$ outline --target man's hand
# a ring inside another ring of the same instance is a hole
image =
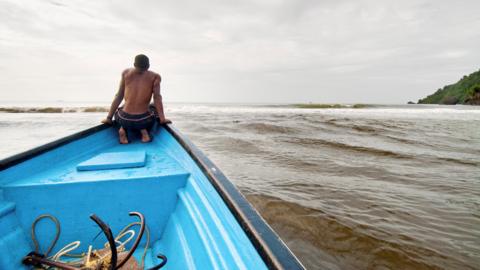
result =
[[[163,119],[159,119],[159,122],[161,125],[168,124],[172,123],[172,121],[168,119],[164,118]]]
[[[107,117],[108,118],[106,118],[101,121],[103,124],[112,125],[113,123],[112,119]]]

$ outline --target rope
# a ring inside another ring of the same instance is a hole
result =
[[[35,252],[39,253],[39,244],[37,240],[35,231],[37,223],[41,220],[47,218],[54,222],[57,230],[55,237],[44,256],[48,258],[48,254],[52,251],[58,240],[61,232],[60,223],[57,218],[49,214],[43,214],[36,218],[32,225],[31,232],[31,237],[35,247]],[[80,258],[86,256],[85,263],[89,262],[92,251],[92,246],[90,245],[87,253],[75,254],[70,254],[68,253],[78,248],[82,242],[78,241],[75,241],[66,245],[57,252],[54,256],[50,257],[53,261],[59,261],[62,256]],[[133,226],[140,225],[141,227],[142,222],[132,222],[123,228],[114,240],[118,245],[115,246],[116,250],[120,252],[124,250],[125,246],[133,239],[136,233],[134,230],[130,230]],[[140,268],[143,269],[150,240],[150,232],[148,226],[145,225],[146,237],[146,244],[141,259],[141,264]],[[108,250],[100,259],[102,260],[112,253]],[[110,247],[109,241],[104,244],[105,248]],[[128,235],[128,237],[123,241],[119,241],[123,238]],[[69,262],[72,264],[78,264],[78,262]],[[166,257],[165,262],[166,264]]]
[[[47,218],[51,220],[55,223],[56,229],[57,231],[55,237],[50,246],[44,254],[45,257],[48,257],[48,255],[52,250],[56,244],[59,238],[61,230],[60,228],[60,224],[57,218],[49,214],[44,214],[39,216],[38,216],[32,224],[31,231],[31,238],[34,244],[35,248],[35,252],[40,253],[40,249],[39,244],[36,238],[36,231],[35,233],[36,224],[41,220]]]
[[[80,241],[75,241],[68,244],[58,251],[52,258],[52,260],[57,261],[64,255],[71,251],[72,251],[79,247],[81,243]]]
[[[131,230],[127,230],[129,231],[123,231],[115,238],[115,242],[120,244],[119,245],[117,248],[118,249],[119,249],[123,248],[126,244],[132,240],[135,235],[135,231]],[[125,241],[121,242],[120,239],[121,239],[128,234],[130,234],[130,235]]]

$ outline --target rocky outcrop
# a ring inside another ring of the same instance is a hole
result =
[[[455,105],[459,103],[459,99],[457,97],[451,96],[447,96],[445,97],[441,100],[440,104],[449,105]]]

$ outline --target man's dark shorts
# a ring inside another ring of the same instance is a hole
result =
[[[115,114],[115,120],[119,125],[125,129],[130,130],[138,130],[145,129],[150,130],[153,126],[156,120],[155,113],[152,109],[147,112],[142,114],[130,114],[123,111],[120,107]]]

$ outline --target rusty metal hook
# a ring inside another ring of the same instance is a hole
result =
[[[167,262],[167,258],[166,256],[162,254],[158,254],[157,257],[157,258],[162,259],[162,262],[159,264],[151,268],[147,269],[148,270],[157,270],[163,267]]]
[[[108,241],[110,247],[111,253],[111,257],[110,261],[109,270],[113,270],[116,269],[117,261],[117,250],[114,238],[111,230],[108,225],[103,222],[99,217],[94,214],[93,213],[90,217],[102,230],[106,237]]]
[[[129,252],[121,262],[114,268],[112,269],[118,269],[122,267],[128,260],[133,254],[138,246],[140,242],[144,232],[145,228],[145,219],[143,215],[141,213],[137,212],[130,212],[129,215],[131,216],[135,216],[139,217],[140,221],[140,228],[139,233],[132,247]]]
[[[80,270],[80,268],[77,268],[73,266],[63,263],[49,260],[44,257],[45,256],[35,252],[32,252],[23,258],[22,263],[33,266],[40,267],[41,265],[45,265],[62,269],[67,270]]]

